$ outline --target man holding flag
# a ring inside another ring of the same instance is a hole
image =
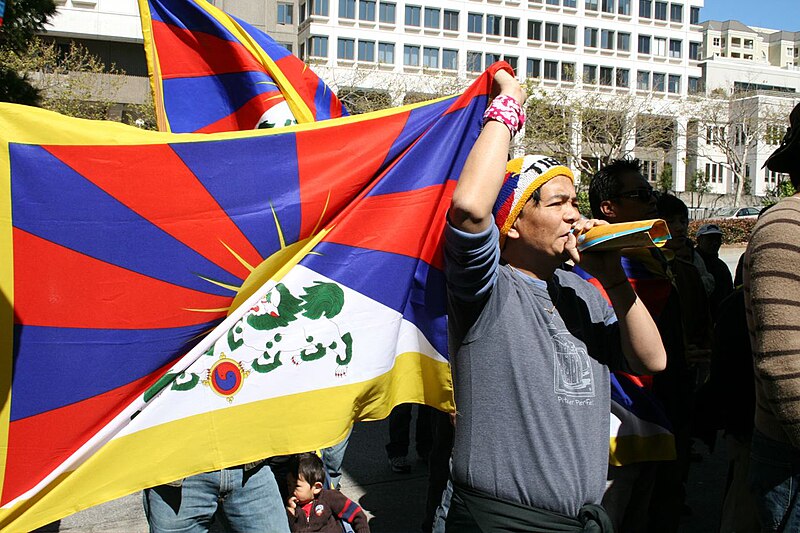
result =
[[[607,467],[609,411],[608,367],[650,373],[663,370],[666,357],[655,324],[625,276],[617,253],[579,254],[576,249],[576,236],[602,221],[580,219],[571,170],[549,157],[528,156],[506,163],[510,140],[525,120],[520,105],[525,98],[517,81],[507,71],[495,74],[497,95],[484,115],[485,126],[468,157],[455,190],[445,230],[446,277],[448,289],[449,339],[457,412],[453,464],[454,493],[446,525],[449,531],[535,530],[540,531],[612,531],[607,516],[600,505]],[[613,311],[594,287],[558,267],[570,258],[595,274],[611,297]]]

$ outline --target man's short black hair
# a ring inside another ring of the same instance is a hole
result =
[[[623,159],[616,159],[607,165],[601,168],[592,178],[589,185],[589,199],[593,218],[605,219],[600,209],[600,204],[604,201],[613,199],[617,197],[621,191],[621,176],[632,173],[641,174],[641,161],[638,159],[625,158]]]
[[[657,202],[657,206],[659,217],[664,218],[669,218],[676,215],[682,216],[688,219],[688,207],[681,199],[676,196],[669,194],[664,194],[659,196]]]
[[[303,479],[313,487],[315,483],[319,482],[325,485],[325,470],[322,460],[315,453],[307,452],[296,455],[291,462],[289,471],[297,480],[302,475]]]

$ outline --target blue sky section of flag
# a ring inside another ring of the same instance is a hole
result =
[[[227,325],[264,284],[300,269],[335,281],[357,298],[366,298],[412,325],[424,344],[446,358],[444,287],[440,239],[449,199],[469,149],[477,138],[495,66],[459,97],[280,130],[173,136],[110,123],[82,121],[12,104],[0,104],[0,288],[5,303],[0,308],[0,389],[7,393],[0,412],[0,447],[3,451],[0,529],[28,530],[83,508],[171,479],[263,457],[335,442],[356,419],[386,416],[396,402],[424,401],[442,409],[450,409],[449,383],[441,376],[421,383],[420,373],[412,369],[400,379],[378,380],[362,390],[357,382],[346,386],[347,392],[325,429],[303,417],[247,416],[248,434],[269,434],[245,444],[209,433],[207,448],[201,439],[175,435],[176,450],[164,449],[161,436],[154,445],[177,458],[148,468],[147,461],[125,461],[103,451],[131,421],[130,412],[166,371],[199,349],[200,344],[229,336]],[[151,404],[144,401],[135,423],[146,421]],[[202,426],[205,433],[223,424],[230,416]],[[134,470],[119,472],[121,462]]]
[[[267,35],[243,21],[228,15],[204,0],[139,0],[145,46],[159,127],[163,131],[208,133],[284,126],[288,123],[302,123],[345,116],[347,112],[332,91],[301,61]]]

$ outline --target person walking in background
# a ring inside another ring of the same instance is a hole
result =
[[[385,447],[392,472],[406,474],[411,472],[411,465],[408,460],[408,456],[410,444],[410,427],[412,419],[412,404],[400,404],[393,409],[389,417],[389,441]],[[434,409],[425,405],[418,405],[415,432],[416,453],[419,460],[427,464],[429,455],[431,451],[433,439],[431,419]]]
[[[747,319],[754,359],[756,402],[755,427],[752,443],[749,483],[755,498],[762,531],[800,531],[800,192],[788,198],[784,198],[757,221],[745,253],[744,270],[744,291]],[[790,114],[790,127],[781,145],[768,159],[766,165],[770,171],[788,173],[796,192],[800,190],[800,103]]]

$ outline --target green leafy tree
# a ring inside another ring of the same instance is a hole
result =
[[[6,4],[3,24],[0,28],[0,101],[36,105],[40,99],[40,91],[32,82],[30,71],[20,71],[9,64],[9,59],[18,54],[25,54],[36,34],[42,31],[48,19],[54,15],[56,11],[54,0],[8,0]]]
[[[65,46],[44,38],[33,37],[24,52],[13,52],[0,49],[0,62],[26,78],[38,92],[36,104],[43,108],[73,117],[101,120],[112,118],[111,108],[117,103],[117,94],[124,84],[124,72],[111,65],[107,65],[81,45],[73,42]],[[121,121],[148,128],[154,121],[151,103],[136,105],[128,105],[122,115]]]
[[[660,192],[665,193],[673,188],[673,169],[671,163],[665,163],[661,172],[659,173],[656,184],[656,187]]]

